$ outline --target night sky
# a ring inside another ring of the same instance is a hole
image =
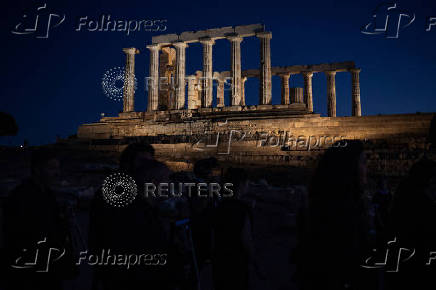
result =
[[[383,1],[282,1],[121,1],[37,1],[7,0],[2,3],[1,31],[2,73],[0,88],[1,103],[0,110],[12,114],[18,123],[20,133],[13,137],[0,137],[0,144],[18,145],[28,138],[30,145],[47,144],[55,141],[56,135],[64,138],[76,133],[79,125],[98,121],[102,112],[107,116],[115,116],[122,108],[122,103],[113,101],[103,94],[101,83],[105,71],[125,64],[124,47],[137,47],[141,52],[136,58],[136,74],[138,81],[138,88],[135,95],[135,110],[140,111],[146,110],[146,96],[144,78],[148,75],[149,53],[145,46],[150,43],[153,35],[230,26],[263,23],[273,36],[271,43],[272,66],[281,66],[303,64],[316,64],[329,62],[354,61],[361,69],[361,91],[362,111],[364,115],[429,112],[436,112],[436,22],[431,31],[426,31],[428,17],[436,17],[436,2],[432,0],[396,1],[398,7],[389,20],[395,22],[395,13],[415,14],[416,20],[406,28],[408,18],[402,18],[398,38],[386,38],[385,34],[373,35],[362,34],[361,28],[373,20],[373,12]],[[88,20],[98,20],[103,14],[117,20],[166,20],[166,32],[152,32],[140,31],[127,33],[122,31],[76,31],[80,17],[88,16]],[[337,73],[337,116],[349,116],[351,112],[351,78],[349,73]],[[259,39],[253,37],[244,39],[241,45],[242,70],[259,67]],[[230,42],[218,39],[213,49],[213,71],[230,70]],[[324,74],[315,74],[313,80],[314,108],[317,113],[326,114],[326,79]],[[18,35],[11,32],[19,22],[25,24],[23,14],[28,15],[27,19],[34,19],[38,7],[45,3],[47,8],[40,15],[41,30],[28,35]],[[187,50],[187,75],[202,69],[201,44],[192,44]],[[35,38],[45,34],[43,28],[50,13],[65,15],[65,21],[58,26],[50,28],[48,38]],[[247,105],[258,103],[258,79],[249,79],[246,83]],[[273,103],[280,103],[280,77],[273,77]],[[297,76],[290,81],[290,86],[303,86],[303,76]],[[379,19],[385,19],[381,12]]]

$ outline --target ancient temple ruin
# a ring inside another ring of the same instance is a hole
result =
[[[80,125],[78,132],[78,142],[90,149],[120,151],[129,143],[140,140],[152,144],[156,151],[157,158],[170,164],[191,164],[197,159],[214,156],[224,162],[260,166],[282,165],[300,167],[313,167],[319,154],[337,142],[346,139],[359,139],[371,143],[373,154],[367,157],[374,169],[398,171],[398,167],[406,170],[428,145],[430,126],[435,114],[410,114],[363,116],[360,99],[359,68],[351,61],[310,65],[271,66],[271,48],[272,34],[259,24],[229,27],[155,36],[147,47],[150,52],[150,67],[147,82],[148,101],[147,108],[134,107],[135,55],[140,51],[135,48],[122,49],[127,57],[124,82],[123,111],[117,117],[102,117],[99,122]],[[351,74],[351,116],[336,116],[336,92],[335,75],[343,72]],[[241,42],[248,37],[259,38],[260,55],[259,68],[241,70]],[[231,52],[228,71],[213,71],[213,49],[219,49],[218,43],[230,40]],[[203,67],[193,75],[186,75],[186,51],[189,45],[202,45]],[[245,81],[249,78],[259,78],[259,100],[257,105],[246,105]],[[312,96],[312,78],[317,75],[325,75],[327,83],[327,96]],[[272,76],[279,76],[281,80],[281,104],[272,104]],[[314,108],[313,97],[326,99],[327,117],[317,113],[324,108]],[[300,73],[304,80],[304,87],[289,88],[289,79]],[[228,100],[225,100],[225,88],[229,89]],[[401,158],[396,155],[398,150],[403,154]]]
[[[148,100],[147,113],[170,111],[174,114],[180,113],[186,116],[198,113],[224,112],[229,111],[284,110],[290,113],[313,113],[312,76],[318,73],[325,73],[327,81],[327,112],[329,117],[336,117],[336,94],[335,75],[339,72],[351,72],[352,88],[351,95],[353,116],[361,116],[359,73],[360,69],[356,68],[353,62],[330,63],[317,65],[301,65],[272,67],[270,43],[273,34],[265,30],[263,25],[255,24],[244,26],[228,27],[192,32],[184,32],[179,35],[175,34],[169,34],[152,37],[152,44],[146,46],[150,51],[150,67],[147,82]],[[260,44],[260,58],[259,69],[241,70],[241,42],[248,37],[258,37]],[[124,95],[123,113],[133,112],[134,94],[133,86],[134,82],[134,55],[139,51],[135,48],[123,49],[127,56],[126,69],[126,87]],[[230,71],[213,71],[213,50],[220,40],[231,42],[231,48]],[[203,54],[203,68],[194,75],[185,75],[187,45],[201,43]],[[259,101],[257,106],[246,106],[245,83],[248,78],[259,78]],[[281,80],[281,105],[272,105],[272,76],[279,76]],[[304,88],[289,88],[289,78],[300,73],[304,78]],[[230,85],[231,91],[229,102],[229,106],[225,106],[224,95],[225,84]],[[216,96],[213,96],[213,85],[217,85]],[[213,107],[214,97],[217,105]]]

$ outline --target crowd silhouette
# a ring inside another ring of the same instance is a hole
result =
[[[92,290],[149,289],[187,290],[192,289],[238,290],[251,289],[249,277],[266,280],[265,266],[257,253],[253,223],[253,205],[245,198],[250,195],[252,178],[244,168],[225,168],[213,157],[199,160],[194,164],[193,172],[173,172],[163,163],[155,159],[153,146],[142,142],[128,145],[120,157],[118,171],[134,178],[139,193],[144,192],[146,183],[163,184],[178,182],[197,184],[232,184],[232,196],[209,195],[147,196],[139,194],[128,205],[117,207],[106,202],[102,189],[97,189],[90,205],[86,255],[101,258],[99,262],[92,265]],[[323,289],[390,290],[406,287],[410,289],[434,289],[434,278],[436,261],[436,229],[432,223],[436,220],[436,163],[425,156],[415,164],[393,193],[386,177],[377,177],[375,191],[368,192],[367,161],[363,143],[357,140],[347,140],[347,146],[333,146],[324,152],[312,177],[307,196],[298,204],[296,218],[296,243],[290,263],[295,264],[294,289],[307,290]],[[6,289],[64,289],[63,281],[78,278],[80,268],[77,262],[80,255],[75,246],[68,217],[56,197],[56,188],[60,187],[61,159],[50,149],[37,149],[32,152],[31,165],[32,175],[10,193],[4,211],[5,257],[2,262],[2,286]],[[21,259],[33,260],[36,251],[41,255],[53,254],[55,261],[43,261],[41,265],[20,264]],[[137,262],[128,266],[117,254],[127,254]],[[138,264],[138,257],[149,264]]]

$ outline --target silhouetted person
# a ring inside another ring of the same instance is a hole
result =
[[[151,254],[163,254],[168,255],[168,248],[167,233],[158,216],[154,205],[155,201],[151,198],[147,199],[144,195],[144,182],[150,182],[156,185],[161,182],[168,182],[169,170],[165,165],[151,158],[149,152],[144,152],[144,147],[147,151],[150,146],[132,144],[127,147],[121,156],[120,165],[120,170],[134,179],[137,186],[137,195],[131,203],[121,207],[115,207],[104,200],[101,190],[97,192],[91,207],[89,233],[89,247],[92,254],[101,255],[103,250],[110,250],[112,254],[132,255]],[[140,287],[144,289],[168,289],[170,280],[166,275],[167,260],[164,265],[137,265],[128,269],[118,262],[107,265],[102,265],[95,268],[94,289],[112,290],[127,289],[136,289]],[[165,259],[171,259],[167,255]]]
[[[415,249],[415,254],[407,261],[403,261],[407,256],[406,254],[400,257],[399,273],[386,273],[391,289],[418,289],[423,290],[435,288],[436,260],[431,261],[430,265],[425,265],[430,261],[431,252],[436,252],[436,229],[435,225],[436,217],[436,162],[424,158],[415,164],[411,169],[408,177],[403,180],[394,196],[392,209],[390,217],[390,241],[396,238],[397,246],[411,250]]]
[[[301,289],[307,290],[318,289],[364,289],[365,285],[360,276],[360,265],[364,258],[368,247],[368,217],[363,195],[363,188],[366,182],[366,161],[363,149],[363,145],[360,141],[352,140],[346,140],[347,144],[345,147],[334,146],[329,148],[320,159],[309,190],[309,199],[308,210],[304,219],[304,229],[299,231],[304,235],[299,237],[297,272]]]
[[[191,210],[191,222],[193,241],[196,252],[198,265],[200,270],[203,268],[204,264],[210,262],[211,256],[212,235],[211,228],[211,214],[215,200],[212,198],[203,198],[193,195],[190,200]],[[201,159],[194,164],[194,172],[197,183],[206,183],[217,182],[213,174],[213,170],[218,167],[218,162],[216,158],[212,157],[205,159]]]
[[[150,144],[146,143],[132,143],[125,148],[121,154],[120,158],[120,162],[119,166],[121,170],[128,173],[134,172],[141,164],[143,162],[154,158],[155,150]]]
[[[250,262],[254,266],[256,271],[260,270],[256,261],[252,233],[252,217],[249,206],[239,199],[246,193],[248,186],[248,177],[246,171],[241,168],[230,168],[225,175],[224,182],[228,183],[232,183],[233,197],[224,197],[214,212],[213,219],[214,243],[213,266],[214,290],[230,289],[241,290],[248,289],[248,276]]]
[[[56,155],[49,149],[37,149],[31,153],[31,178],[25,181],[11,192],[6,204],[5,213],[5,230],[6,246],[9,256],[8,263],[9,275],[5,275],[9,281],[9,289],[61,289],[61,281],[66,278],[72,278],[75,269],[73,265],[71,239],[67,221],[62,217],[53,188],[59,185],[60,163]],[[23,264],[36,259],[36,250],[39,250],[36,265],[28,267]],[[47,261],[49,255],[49,248],[57,249],[51,252],[51,261]],[[63,250],[65,250],[63,257],[55,261],[60,255]]]
[[[386,234],[388,219],[389,212],[392,200],[392,196],[388,188],[387,181],[383,177],[379,179],[377,189],[373,196],[372,200],[372,204],[374,212],[374,225],[376,233],[377,248],[383,248],[386,244],[387,240]]]

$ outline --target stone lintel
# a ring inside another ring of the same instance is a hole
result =
[[[311,72],[316,73],[320,72],[331,71],[342,72],[351,71],[355,69],[355,65],[353,61],[345,61],[347,62],[331,63],[320,64],[310,65],[299,65],[279,67],[271,67],[272,75],[295,74],[299,74],[307,72]],[[242,71],[242,77],[259,77],[260,74],[259,69],[250,69]],[[227,76],[230,72],[224,71],[220,73],[222,77]]]
[[[311,71],[315,73],[319,72],[332,71],[343,72],[355,68],[355,63],[352,61],[344,61],[346,62],[330,63],[319,64],[311,65],[298,65],[279,67],[273,67],[273,74],[288,72],[298,74],[305,71]]]
[[[167,45],[177,41],[181,41],[189,43],[198,42],[200,41],[200,39],[208,37],[214,39],[225,39],[228,35],[236,33],[241,37],[246,37],[255,36],[257,32],[261,32],[265,29],[262,24],[253,24],[249,25],[237,26],[233,27],[231,26],[211,29],[196,31],[190,31],[184,32],[179,35],[175,34],[169,34],[154,36],[152,38],[152,43],[157,44],[157,43]]]

